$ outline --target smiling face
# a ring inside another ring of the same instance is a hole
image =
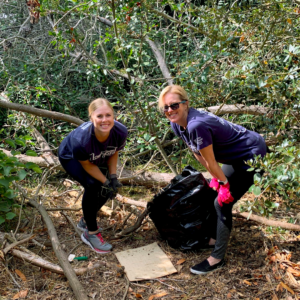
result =
[[[109,135],[110,131],[114,125],[114,114],[112,110],[109,106],[105,105],[102,105],[102,106],[98,108],[92,113],[90,118],[95,128],[95,133],[98,140],[104,141]]]
[[[164,112],[166,117],[173,123],[175,123],[183,127],[187,126],[188,106],[188,101],[184,103],[179,104],[179,108],[175,110],[173,110],[169,107],[167,112]],[[164,105],[170,106],[172,104],[181,102],[182,100],[178,94],[172,93],[169,93],[165,94],[163,99]]]

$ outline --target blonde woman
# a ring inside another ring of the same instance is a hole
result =
[[[209,242],[204,248],[213,250],[210,256],[205,260],[191,268],[190,271],[195,274],[205,274],[216,269],[221,267],[225,264],[224,259],[230,234],[232,227],[232,207],[248,190],[253,183],[253,179],[254,171],[248,172],[249,165],[244,164],[246,160],[253,159],[254,155],[260,155],[263,157],[267,151],[267,147],[265,141],[258,133],[248,130],[240,125],[234,124],[205,111],[199,111],[189,106],[189,100],[186,92],[181,86],[173,85],[165,88],[161,93],[159,99],[159,108],[169,120],[172,129],[175,134],[183,140],[192,151],[196,159],[209,171],[213,178],[210,183],[210,187],[217,191],[218,195],[214,202],[215,207],[218,218],[217,223]],[[218,163],[223,164],[221,169]]]
[[[105,203],[108,199],[113,198],[121,184],[117,179],[116,172],[117,166],[118,152],[124,148],[127,136],[127,128],[120,123],[114,120],[114,112],[112,107],[108,100],[100,98],[91,102],[88,109],[90,121],[82,124],[68,135],[62,142],[59,148],[59,157],[61,164],[68,174],[81,184],[84,188],[82,203],[83,216],[77,226],[82,232],[81,239],[97,253],[107,253],[111,250],[112,246],[103,240],[99,229],[97,225],[96,217],[99,210]]]

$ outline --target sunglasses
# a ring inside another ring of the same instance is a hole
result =
[[[183,103],[187,102],[187,100],[183,100],[183,101],[175,103],[172,104],[168,106],[169,105],[165,105],[163,109],[164,112],[168,112],[169,108],[171,108],[171,110],[176,110],[178,109],[180,104]]]

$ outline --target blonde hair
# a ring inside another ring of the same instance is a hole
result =
[[[181,101],[185,100],[189,101],[187,93],[181,86],[177,85],[172,85],[164,88],[160,94],[158,101],[158,109],[162,111],[164,106],[164,97],[167,93],[171,93],[176,94],[178,95]]]
[[[109,107],[112,111],[113,115],[114,113],[114,112],[113,108],[111,104],[107,99],[102,98],[98,98],[94,100],[89,104],[88,111],[89,117],[91,118],[92,113],[100,107],[105,106],[105,105]]]

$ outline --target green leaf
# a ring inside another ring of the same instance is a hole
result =
[[[27,150],[26,153],[26,155],[30,156],[34,156],[34,157],[38,156],[36,152],[32,150]]]
[[[9,189],[5,192],[4,196],[9,199],[11,199],[15,197],[17,195],[15,195],[13,190]]]
[[[11,139],[6,139],[5,142],[13,148],[16,149],[16,147],[15,142]]]
[[[30,168],[37,173],[42,173],[42,170],[37,166],[33,166],[35,167]]]
[[[18,155],[22,153],[20,151],[12,150],[11,153],[13,155]]]
[[[261,194],[261,188],[259,186],[255,186],[253,189],[254,196],[255,195],[257,196]]]
[[[0,211],[5,212],[11,211],[10,210],[10,209],[6,202],[2,202],[1,204],[0,202]]]
[[[15,213],[11,212],[10,212],[6,214],[6,219],[10,220],[14,218],[16,215]]]
[[[248,191],[251,193],[252,193],[254,188],[255,188],[255,187],[254,183],[249,189]]]
[[[19,171],[18,174],[19,179],[22,180],[26,177],[27,173],[26,171],[22,169],[22,170]]]
[[[0,225],[5,222],[5,220],[1,215],[0,218]]]
[[[254,176],[254,183],[257,184],[257,183],[261,182],[262,177],[261,174],[256,173]]]
[[[9,182],[11,182],[6,179],[0,179],[0,185],[4,186],[7,190],[9,186]]]
[[[16,137],[15,142],[16,144],[20,146],[25,147],[26,145],[26,143],[23,139],[17,138]]]
[[[9,167],[3,167],[4,174],[5,176],[9,176],[10,172],[13,168],[8,166]]]

